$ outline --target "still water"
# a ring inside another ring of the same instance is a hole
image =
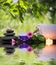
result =
[[[45,60],[56,59],[56,45],[52,45],[50,46],[46,46],[42,49],[41,49],[37,55],[37,58],[41,60]]]

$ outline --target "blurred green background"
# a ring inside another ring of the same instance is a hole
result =
[[[3,36],[3,34],[6,30],[7,29],[9,28],[14,30],[17,36],[20,32],[22,32],[34,31],[35,30],[37,25],[40,24],[56,24],[56,0],[0,0],[0,36]],[[28,53],[20,53],[18,49],[16,49],[15,53],[12,55],[6,55],[4,51],[3,52],[3,48],[0,48],[0,65],[56,65],[56,60],[48,61],[40,61],[36,58],[35,53],[30,53],[32,54]]]
[[[54,0],[48,0],[50,1],[46,0],[0,0],[0,35],[4,35],[3,34],[6,30],[6,29],[10,28],[15,30],[17,36],[20,32],[34,31],[37,25],[40,24],[56,24],[56,1]]]

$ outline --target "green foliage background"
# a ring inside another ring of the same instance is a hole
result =
[[[0,0],[0,36],[3,36],[3,34],[6,30],[7,29],[9,28],[14,30],[17,36],[20,32],[22,32],[34,31],[35,30],[37,25],[41,23],[42,24],[56,24],[56,0]],[[36,58],[34,53],[31,54],[27,53],[20,53],[18,49],[16,49],[15,54],[10,56],[9,55],[5,55],[5,51],[4,53],[3,48],[0,48],[0,64],[3,65],[56,65],[56,60],[50,61],[51,62],[47,61],[49,62],[45,61],[40,61]],[[20,60],[24,59],[23,60],[23,61]],[[24,64],[25,63],[27,64]]]
[[[56,60],[52,59],[53,60],[47,61],[45,59],[45,61],[37,59],[35,53],[22,52],[19,51],[19,49],[16,49],[15,53],[11,55],[6,55],[4,51],[3,52],[3,48],[0,48],[0,64],[3,65],[56,65]]]
[[[37,25],[41,23],[48,24],[56,24],[56,0],[48,0],[50,1],[46,0],[0,0],[0,35],[4,35],[3,34],[7,28],[10,28],[15,30],[17,36],[20,32],[24,32],[25,30],[25,32],[30,31],[34,31]]]

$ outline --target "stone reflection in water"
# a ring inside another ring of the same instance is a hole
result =
[[[53,58],[54,59],[56,59],[56,45],[52,45],[50,46],[46,46],[41,50],[40,50],[38,55],[37,56],[38,59],[43,60],[49,60]]]

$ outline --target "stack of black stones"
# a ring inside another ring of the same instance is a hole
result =
[[[1,38],[1,42],[3,46],[5,51],[6,51],[7,54],[11,54],[16,50],[13,48],[17,47],[17,42],[16,41],[14,47],[13,45],[12,47],[12,39],[15,39],[13,40],[17,41],[17,37],[15,35],[14,31],[10,29],[9,29],[5,32],[7,33],[4,33],[5,36]]]

